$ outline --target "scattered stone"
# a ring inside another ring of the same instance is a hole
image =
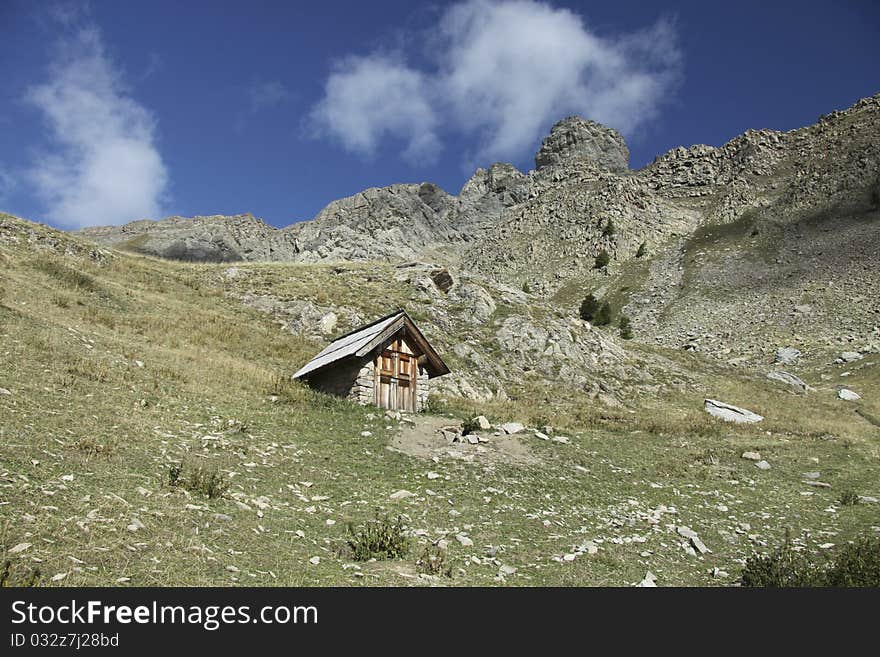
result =
[[[692,548],[701,554],[711,553],[711,552],[705,545],[694,530],[686,526],[678,526],[676,530],[679,535],[689,540]]]
[[[807,479],[814,480],[818,480],[820,477],[820,472],[806,472],[802,475]]]
[[[759,452],[751,451],[745,451],[740,457],[747,460],[756,461],[761,461],[761,456]]]
[[[873,504],[880,503],[880,499],[870,496],[864,496],[860,495],[859,498],[860,503]]]
[[[831,488],[831,485],[825,482],[818,481],[812,480],[803,480],[802,483],[810,486],[822,488]]]
[[[469,444],[475,445],[479,443],[480,441],[480,436],[477,434],[470,433],[472,434],[467,434],[465,437]]]
[[[392,493],[389,497],[389,499],[394,500],[399,500],[411,497],[415,497],[416,494],[404,489],[402,489]]]
[[[536,430],[534,433],[535,437],[542,440],[548,440],[549,438],[547,435],[541,432]]]
[[[232,522],[233,520],[232,516],[225,514],[219,513],[215,513],[213,516],[214,519],[221,522]]]
[[[767,470],[771,469],[771,465],[766,460],[762,460],[755,463],[755,467],[762,470]]]
[[[842,352],[839,357],[835,361],[835,363],[847,363],[862,359],[864,357],[861,353],[848,351],[846,352]]]
[[[435,472],[431,471],[426,474],[426,476],[429,480],[433,480],[438,479],[441,475]]]
[[[841,400],[850,401],[856,401],[861,399],[861,395],[849,389],[845,388],[841,388],[838,392],[838,396]]]
[[[319,565],[320,563],[320,557],[318,556],[314,556],[309,559],[309,563],[313,565]]]
[[[13,547],[8,550],[8,554],[16,554],[24,551],[30,548],[33,545],[30,543],[19,543]]]
[[[463,534],[457,534],[455,537],[458,542],[464,547],[472,547],[474,544],[472,539],[468,537]]]
[[[361,437],[371,437],[372,435],[373,434],[369,431],[365,431],[367,430],[363,431],[360,434]]]
[[[62,572],[64,573],[60,573],[53,575],[50,579],[51,581],[56,582],[60,581],[64,579],[68,576],[69,572]]]
[[[484,430],[489,430],[493,427],[486,417],[482,415],[472,418],[472,422],[476,424],[479,429]]]
[[[563,444],[568,444],[570,440],[570,438],[566,436],[555,436],[551,439],[555,442]]]
[[[719,567],[713,567],[710,572],[714,578],[725,578],[729,576],[728,572],[718,568]]]
[[[636,583],[636,587],[656,587],[657,578],[651,571],[647,571],[642,581],[637,584]]]
[[[571,562],[575,561],[577,555],[573,553],[568,553],[562,556],[562,558],[564,562]]]
[[[133,517],[130,524],[127,526],[127,530],[131,532],[135,532],[145,528],[145,526],[137,517]]]
[[[786,365],[793,364],[799,359],[802,354],[798,349],[790,347],[778,348],[775,355],[775,363]]]
[[[509,576],[514,574],[518,571],[516,568],[508,565],[502,565],[499,569],[500,574],[504,576]]]
[[[523,431],[525,427],[521,423],[515,422],[504,423],[499,427],[507,434],[515,434]]]
[[[711,399],[705,399],[705,409],[710,415],[726,421],[730,421],[738,423],[754,423],[762,421],[763,417],[751,411]]]
[[[0,387],[0,395],[12,395],[11,391],[5,388]]]

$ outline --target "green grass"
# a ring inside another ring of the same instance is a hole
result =
[[[502,461],[415,458],[387,448],[400,427],[373,410],[319,394],[284,378],[320,349],[323,342],[285,333],[269,316],[246,307],[235,296],[250,290],[293,299],[326,297],[374,317],[385,304],[405,304],[407,292],[386,265],[347,265],[341,274],[324,265],[243,265],[244,276],[230,280],[222,275],[228,265],[179,264],[117,253],[95,262],[77,241],[54,233],[58,250],[36,250],[15,231],[44,230],[15,224],[0,231],[0,268],[5,292],[0,304],[0,385],[13,394],[0,396],[0,560],[22,576],[39,567],[42,585],[629,585],[651,570],[663,585],[729,585],[754,549],[780,544],[786,528],[808,547],[842,542],[877,524],[876,504],[839,505],[844,489],[876,496],[880,450],[876,427],[830,394],[790,395],[757,376],[742,375],[689,355],[632,345],[633,354],[665,358],[692,377],[678,390],[658,373],[664,392],[624,408],[606,408],[578,390],[562,395],[537,376],[508,382],[511,400],[480,403],[460,399],[432,400],[435,409],[464,419],[483,412],[494,422],[518,419],[530,426],[550,425],[571,439],[568,444],[521,437],[535,464],[523,467]],[[365,527],[377,512],[400,521],[412,542],[401,559],[357,563],[347,550],[348,526]],[[704,394],[739,403],[768,416],[758,427],[736,427],[712,421],[701,409]],[[880,415],[880,366],[855,370],[848,382],[863,393],[862,413]],[[170,485],[169,471],[176,466],[190,472],[216,473],[227,485],[218,496],[209,494],[201,474],[192,486]],[[453,576],[424,579],[426,551],[442,538],[448,542],[442,568]],[[673,527],[691,526],[713,552],[701,557],[687,555]],[[757,449],[773,466],[765,473],[739,455]],[[588,540],[599,546],[598,554],[560,560]],[[807,471],[818,471],[831,488],[814,488],[801,483]],[[94,287],[71,283],[67,270],[84,272]],[[415,495],[394,502],[388,496],[403,488]],[[517,572],[499,577],[500,565],[512,566]],[[716,567],[731,575],[715,579],[709,572]]]

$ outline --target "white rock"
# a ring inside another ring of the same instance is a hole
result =
[[[64,573],[59,573],[51,577],[50,580],[54,582],[60,581],[64,579],[68,576],[68,572],[62,572]]]
[[[850,401],[855,401],[861,399],[861,396],[857,393],[853,391],[846,388],[843,388],[838,391],[838,397],[843,400]]]
[[[547,435],[541,432],[536,430],[534,433],[535,437],[542,440],[548,440],[549,438]]]
[[[463,534],[457,534],[455,538],[463,547],[471,547],[474,545],[473,540]]]
[[[566,436],[555,436],[551,439],[555,442],[563,444],[568,444],[570,440],[570,438]]]
[[[761,461],[761,456],[759,452],[749,451],[745,451],[740,457],[747,460],[756,461]]]
[[[10,390],[0,387],[0,395],[10,395],[12,394]]]
[[[416,494],[404,489],[402,489],[392,493],[389,497],[389,499],[394,500],[399,500],[415,496]]]
[[[709,414],[722,420],[740,423],[754,423],[762,421],[763,417],[751,411],[715,400],[711,399],[705,399],[705,409]]]
[[[647,571],[642,581],[635,585],[638,587],[656,587],[656,583],[657,579],[655,575],[649,571]]]
[[[500,574],[507,576],[515,574],[518,570],[516,568],[508,565],[502,565],[499,569]]]
[[[486,417],[482,415],[475,417],[472,421],[482,430],[489,430],[493,427]]]
[[[431,471],[426,474],[426,476],[429,480],[433,480],[438,479],[441,475],[435,472]]]
[[[318,556],[314,556],[309,559],[309,563],[313,565],[317,565],[320,564],[320,557]]]
[[[30,548],[33,545],[30,543],[19,543],[13,547],[8,550],[8,554],[14,554],[22,552]]]
[[[771,469],[771,465],[765,460],[762,460],[755,463],[755,466],[759,469],[763,470],[767,470]]]
[[[510,434],[515,434],[523,431],[525,427],[521,423],[515,422],[503,423],[500,427],[505,433]]]
[[[570,553],[563,555],[562,559],[566,562],[571,562],[575,561],[577,555],[573,553]]]
[[[363,431],[360,434],[361,437],[371,437],[372,435],[373,434],[369,431],[365,431],[367,430]]]

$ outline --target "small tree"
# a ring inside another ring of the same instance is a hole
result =
[[[605,326],[611,324],[613,312],[610,304],[607,302],[602,303],[595,315],[593,324],[597,326]]]
[[[619,321],[620,337],[628,340],[633,338],[633,334],[631,325],[631,321],[629,317],[625,315],[620,315]]]
[[[603,237],[610,237],[614,236],[616,232],[616,228],[614,224],[612,219],[609,218],[605,225],[602,233]]]
[[[600,269],[607,266],[610,262],[610,256],[606,249],[602,249],[598,254],[595,261],[594,268],[596,269]]]
[[[639,246],[637,251],[635,255],[636,258],[641,258],[647,255],[647,249],[646,242],[642,242]]]
[[[581,318],[586,321],[593,321],[597,311],[599,310],[599,302],[593,294],[589,294],[582,302],[580,306],[579,313]]]

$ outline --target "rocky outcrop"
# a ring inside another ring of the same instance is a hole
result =
[[[599,169],[620,174],[627,173],[629,166],[629,150],[622,136],[616,130],[577,116],[570,116],[556,123],[548,136],[544,139],[535,159],[536,168],[539,170],[545,167],[562,165],[579,160],[587,160],[595,164]]]

